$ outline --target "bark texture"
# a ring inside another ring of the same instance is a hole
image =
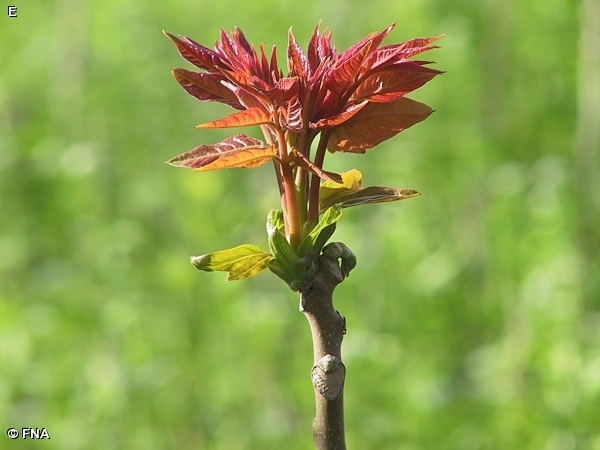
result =
[[[310,326],[313,340],[314,360],[311,376],[314,388],[316,404],[316,416],[313,422],[313,438],[317,450],[345,450],[343,399],[343,388],[345,376],[345,367],[342,362],[341,345],[346,329],[345,318],[336,311],[333,304],[333,292],[336,286],[343,281],[348,271],[344,266],[344,256],[325,251],[319,258],[319,268],[308,286],[301,291],[300,310],[305,314]],[[338,261],[338,257],[342,257],[342,267]],[[337,245],[347,249],[343,244],[335,243]]]

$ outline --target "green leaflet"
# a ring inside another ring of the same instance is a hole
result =
[[[274,257],[274,261],[269,266],[274,273],[289,284],[293,279],[294,268],[299,258],[295,250],[291,247],[284,234],[284,225],[283,212],[280,210],[271,210],[267,219],[267,230],[269,247]]]
[[[298,249],[298,255],[303,256],[310,252],[320,254],[322,248],[335,231],[336,223],[342,215],[342,207],[336,204],[328,208],[323,214],[316,226],[302,242]]]
[[[267,230],[269,242],[269,246],[274,258],[269,264],[269,269],[288,284],[292,290],[296,291],[301,289],[314,274],[317,268],[317,260],[322,248],[335,230],[335,224],[341,215],[341,206],[335,205],[325,212],[316,226],[302,242],[297,250],[294,250],[287,240],[284,234],[283,212],[279,210],[273,210],[269,213],[267,223]]]
[[[397,201],[421,195],[420,192],[410,189],[398,189],[380,186],[372,186],[365,188],[362,187],[362,175],[358,170],[354,169],[343,173],[342,172],[343,184],[338,184],[327,181],[321,185],[320,196],[320,212],[325,211],[333,205],[340,205],[342,208],[364,204]]]
[[[223,271],[228,272],[227,281],[239,280],[251,277],[256,275],[268,268],[270,263],[274,258],[271,253],[262,251],[260,248],[250,244],[244,244],[233,248],[195,257],[191,257],[191,262],[197,269],[209,272],[212,271]]]
[[[380,186],[371,186],[354,192],[351,191],[341,195],[336,200],[337,204],[344,208],[363,204],[387,202],[402,200],[422,195],[420,192],[410,189],[398,189]]]
[[[269,245],[271,252],[266,252],[251,244],[245,244],[229,249],[190,258],[191,262],[197,269],[205,271],[223,271],[228,272],[227,281],[239,280],[256,275],[268,268],[287,283],[295,291],[300,290],[316,269],[316,259],[323,246],[331,236],[335,228],[335,223],[341,215],[341,208],[338,204],[324,213],[318,224],[304,240],[298,250],[303,253],[296,252],[288,242],[284,234],[283,212],[279,210],[273,210],[268,214],[267,227]]]

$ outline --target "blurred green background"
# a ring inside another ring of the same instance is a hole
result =
[[[366,183],[418,189],[425,195],[406,202],[347,209],[335,235],[356,252],[360,265],[336,292],[336,306],[349,321],[345,343],[347,440],[349,449],[463,449],[600,450],[600,191],[599,180],[600,86],[600,3],[596,0],[427,0],[185,1],[95,0],[15,1],[3,5],[0,32],[0,448],[93,449],[310,449],[314,399],[309,377],[313,354],[308,325],[297,309],[297,297],[269,272],[247,281],[225,283],[223,273],[200,273],[190,265],[188,257],[249,242],[266,248],[265,219],[278,202],[272,167],[200,174],[168,167],[164,161],[201,143],[214,143],[228,136],[228,131],[195,131],[194,125],[227,114],[223,105],[203,104],[187,95],[170,76],[171,67],[190,67],[160,30],[186,35],[211,47],[220,30],[240,26],[252,43],[277,44],[282,59],[290,25],[303,47],[320,18],[340,50],[395,21],[398,25],[386,42],[446,33],[440,49],[425,54],[447,72],[410,96],[437,109],[431,118],[362,155],[329,154],[325,168],[337,170],[361,169]],[[10,427],[47,427],[51,441],[10,440],[4,433]],[[18,6],[18,18],[5,16],[7,4]]]

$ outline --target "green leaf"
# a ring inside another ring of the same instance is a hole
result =
[[[223,271],[228,272],[227,281],[239,280],[254,276],[268,268],[269,264],[273,259],[272,253],[262,251],[260,248],[250,244],[244,244],[230,249],[207,254],[190,258],[191,262],[197,269],[209,272],[214,271]]]
[[[268,216],[267,223],[267,230],[269,246],[276,262],[276,270],[283,272],[284,276],[283,278],[280,273],[273,271],[288,283],[293,279],[295,265],[299,258],[296,252],[288,242],[284,234],[284,227],[283,212],[280,210],[271,210]]]
[[[371,186],[355,192],[350,192],[342,196],[337,199],[339,205],[344,208],[363,204],[387,202],[402,200],[414,197],[421,195],[421,192],[410,189],[398,189],[380,186]]]
[[[340,174],[342,178],[342,183],[340,184],[336,182],[326,181],[321,185],[319,198],[320,212],[324,212],[329,207],[337,203],[337,199],[345,194],[359,190],[362,188],[362,174],[356,169],[350,169],[352,170]]]
[[[320,211],[323,212],[334,205],[339,205],[343,208],[364,204],[397,201],[421,195],[418,191],[410,189],[398,189],[380,186],[362,187],[362,175],[358,170],[354,169],[349,171],[342,173],[343,184],[338,184],[326,181],[321,185],[320,196]]]
[[[290,284],[291,280],[289,274],[284,271],[281,266],[277,261],[278,260],[273,259],[269,264],[269,269],[277,276],[288,284]]]
[[[316,263],[320,249],[331,235],[335,227],[335,212],[330,213],[318,223],[322,226],[305,239],[302,243],[306,249],[305,253],[300,254],[294,250],[287,240],[284,234],[284,225],[283,214],[281,210],[273,210],[268,214],[267,229],[270,248],[275,258],[269,263],[269,269],[285,282],[294,292],[302,289],[306,282],[313,276],[317,269]],[[309,253],[315,246],[314,241],[320,246],[316,253]],[[331,230],[327,230],[327,223]]]
[[[310,252],[313,252],[319,254],[322,248],[330,237],[332,236],[335,230],[336,223],[342,215],[342,207],[336,204],[327,209],[323,214],[316,226],[302,242],[298,249],[298,255],[303,256]]]

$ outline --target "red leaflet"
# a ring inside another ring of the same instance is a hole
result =
[[[306,56],[298,44],[290,28],[288,35],[288,46],[287,51],[288,69],[290,76],[298,76],[302,83],[306,83],[307,78],[310,77],[312,71]]]
[[[288,102],[296,99],[298,94],[298,79],[295,77],[287,77],[278,81],[273,88],[269,90],[269,98],[276,107],[280,106],[284,106]]]
[[[325,128],[333,127],[341,124],[345,122],[358,113],[362,108],[368,104],[368,100],[365,100],[360,103],[351,105],[344,111],[336,116],[324,119],[322,119],[315,123],[311,123],[310,127],[318,130]]]
[[[353,49],[350,55],[343,59],[338,59],[331,68],[327,76],[325,81],[328,89],[341,97],[355,82],[363,66],[365,60],[369,54],[373,43],[369,40],[363,44],[359,49]]]
[[[434,77],[442,72],[434,69],[428,68],[407,60],[395,64],[387,67],[385,71],[377,72],[365,78],[365,79],[351,96],[351,100],[356,101],[362,101],[366,99],[371,102],[388,102],[393,101],[406,94],[420,87]]]
[[[424,104],[403,97],[393,102],[385,103],[370,103],[354,116],[339,126],[334,127],[329,139],[328,148],[331,152],[337,151],[359,153],[364,153],[366,149],[371,148],[388,139],[407,128],[427,118],[433,111],[430,107]]]
[[[304,124],[302,114],[302,107],[298,99],[294,98],[292,103],[287,106],[287,108],[281,108],[280,123],[281,127],[287,130],[299,133],[302,133],[304,130]]]
[[[168,161],[169,164],[178,167],[185,167],[200,171],[212,170],[226,168],[253,168],[261,165],[269,161],[275,156],[276,152],[273,146],[265,146],[260,140],[240,134],[213,145],[201,145]]]
[[[203,101],[216,101],[224,103],[237,109],[244,109],[234,92],[222,83],[224,77],[219,75],[214,75],[194,72],[183,69],[173,69],[173,74],[178,83],[191,95]]]
[[[399,48],[403,50],[408,49],[413,49],[422,48],[429,49],[426,46],[435,41],[438,40],[444,36],[443,34],[430,38],[418,38],[407,41],[401,44],[399,44]]]
[[[432,38],[423,38],[415,39],[399,44],[392,44],[384,46],[379,49],[372,55],[370,63],[372,69],[380,68],[385,66],[413,56],[422,52],[437,48],[437,46],[428,46],[428,44],[437,40],[443,37],[443,34]]]
[[[195,127],[200,129],[209,128],[223,128],[242,127],[266,124],[270,123],[270,116],[261,109],[259,108],[250,108],[245,110],[232,114],[222,119],[209,122],[198,125]]]
[[[343,95],[346,90],[351,88],[357,80],[359,75],[367,71],[370,67],[368,59],[376,50],[386,36],[396,25],[392,25],[378,34],[374,33],[348,49],[341,54],[335,63],[327,79],[328,88],[339,95]]]
[[[180,39],[166,32],[163,32],[174,42],[182,57],[201,69],[214,72],[217,67],[225,67],[224,62],[219,57],[217,53],[201,45],[186,37]]]
[[[335,55],[335,50],[331,45],[331,34],[327,28],[321,36],[319,32],[320,25],[320,21],[314,31],[309,44],[308,51],[308,58],[309,66],[312,72],[315,73],[319,65],[324,61],[328,60],[330,61],[334,59]]]

